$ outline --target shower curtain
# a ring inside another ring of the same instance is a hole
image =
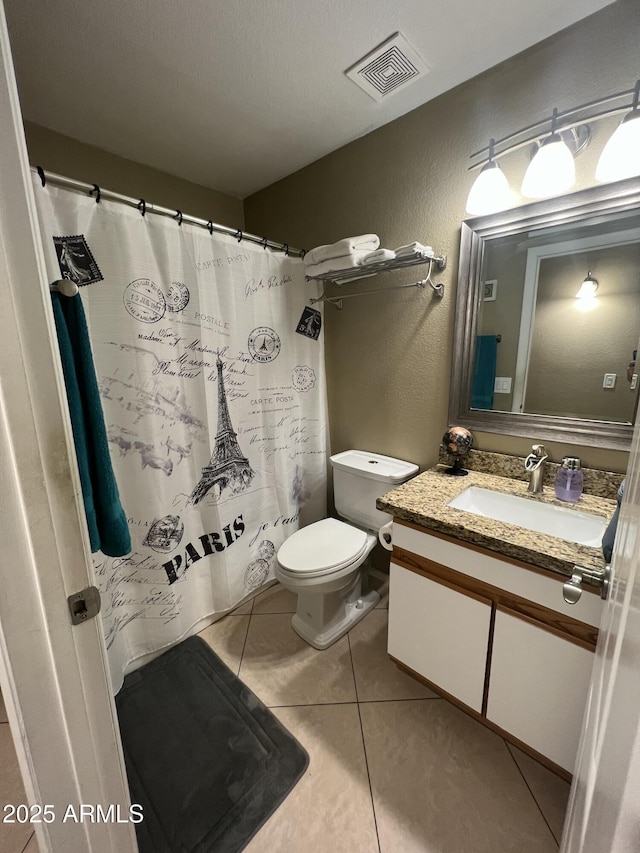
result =
[[[282,542],[300,526],[325,516],[326,504],[326,400],[321,312],[308,304],[318,294],[318,284],[305,282],[301,261],[257,245],[126,206],[48,185],[43,188],[36,176],[34,186],[50,281],[65,278],[78,282],[88,324],[113,466],[132,539],[132,553],[119,559],[93,554],[114,693],[135,663],[201,629],[274,578],[275,555]]]

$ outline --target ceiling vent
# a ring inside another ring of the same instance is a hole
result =
[[[396,33],[344,73],[371,97],[378,101],[396,92],[413,81],[427,74],[430,69],[423,59],[408,43],[400,33]]]

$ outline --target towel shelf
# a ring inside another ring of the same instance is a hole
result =
[[[442,283],[434,284],[431,280],[431,273],[434,265],[438,271],[442,271],[446,268],[447,258],[441,255],[430,256],[419,252],[404,257],[340,270],[336,270],[321,276],[306,276],[306,281],[321,281],[335,284],[339,286],[348,282],[361,279],[382,273],[415,266],[429,264],[429,269],[426,278],[412,284],[405,284],[341,296],[328,296],[324,293],[320,298],[310,300],[311,305],[318,302],[329,302],[335,305],[338,309],[342,309],[342,299],[351,298],[398,289],[416,287],[423,289],[428,285],[432,288],[435,294],[441,298],[444,294],[444,287]]]
[[[447,260],[446,256],[425,256],[421,251],[405,257],[345,269],[332,271],[322,276],[306,276],[307,280],[317,280],[334,283],[340,285],[354,279],[358,279],[373,274],[424,264],[433,263],[439,271],[443,271],[446,267]]]

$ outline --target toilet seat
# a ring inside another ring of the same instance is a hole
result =
[[[278,550],[277,559],[282,571],[296,576],[317,577],[331,574],[347,567],[359,560],[368,549],[370,537],[366,532],[333,518],[327,518],[300,529],[290,536]]]

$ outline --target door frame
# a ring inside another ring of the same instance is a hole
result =
[[[89,542],[52,314],[43,251],[39,236],[25,140],[4,11],[0,0],[0,349],[0,555],[0,682],[29,806],[52,806],[53,822],[35,822],[38,810],[30,809],[29,820],[35,830],[40,851],[72,850],[76,853],[136,853],[135,827],[130,823],[81,821],[63,817],[71,805],[77,815],[79,805],[119,806],[123,820],[129,817],[130,799],[100,617],[72,627],[66,597],[94,583]]]

